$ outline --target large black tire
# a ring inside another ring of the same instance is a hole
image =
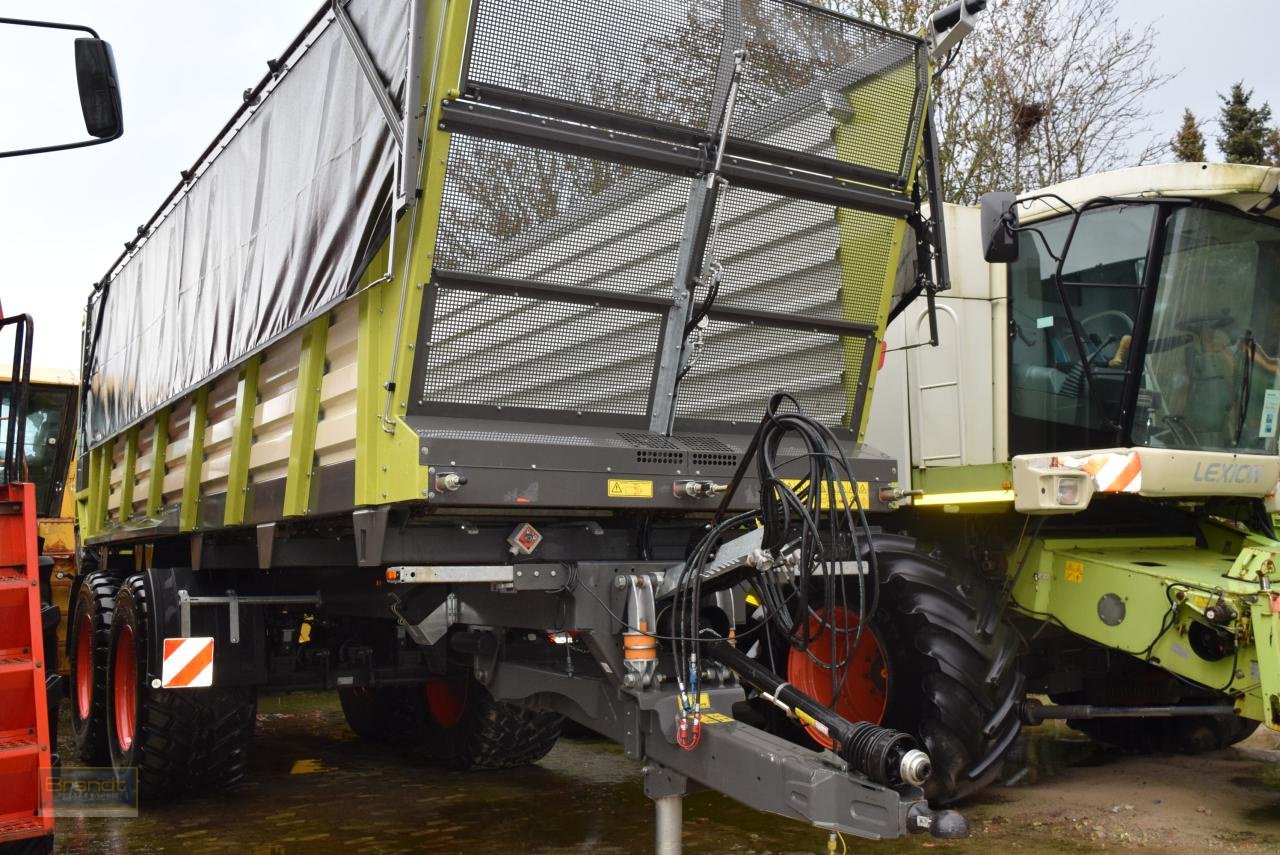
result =
[[[415,748],[424,745],[428,738],[429,727],[425,688],[421,684],[339,688],[338,693],[343,713],[351,730],[363,740],[406,748]]]
[[[1257,729],[1259,722],[1233,715],[1147,718],[1105,718],[1067,721],[1068,725],[1096,741],[1128,753],[1143,754],[1193,754],[1226,748],[1246,739]],[[1196,690],[1167,672],[1124,655],[1115,658],[1105,672],[1087,674],[1084,688],[1080,691],[1052,695],[1055,703],[1112,706],[1203,704],[1224,700],[1210,692]]]
[[[996,778],[1020,731],[1019,707],[1026,682],[1017,665],[1019,642],[1015,630],[996,614],[998,589],[970,570],[945,563],[936,555],[923,552],[911,538],[881,535],[875,540],[881,586],[877,611],[871,625],[879,637],[888,665],[888,700],[882,724],[915,735],[932,759],[933,772],[924,789],[929,800],[937,806],[952,803],[983,788]]]
[[[199,752],[195,765],[202,785],[217,790],[226,789],[240,782],[245,776],[249,760],[250,746],[256,723],[257,701],[255,689],[247,687],[214,687],[207,689],[185,690],[201,693],[197,699],[203,708],[200,742],[197,747]]]
[[[496,701],[485,687],[468,676],[439,681],[435,687],[442,691],[447,684],[453,696],[450,713],[445,719],[442,715],[439,701],[427,703],[428,738],[427,749],[432,757],[458,769],[477,770],[507,769],[534,764],[549,753],[559,739],[564,719],[559,714],[516,706]]]
[[[110,763],[106,726],[107,673],[111,625],[119,579],[106,573],[92,572],[81,580],[68,625],[69,638],[67,644],[69,665],[72,727],[77,755],[81,764],[88,766],[104,766]]]
[[[127,578],[117,593],[110,631],[110,649],[108,654],[106,729],[111,762],[116,771],[137,768],[137,792],[141,802],[157,802],[176,798],[192,788],[225,788],[243,779],[256,715],[256,698],[252,687],[217,687],[189,689],[161,689],[150,686],[148,652],[151,627],[146,588],[141,574]],[[131,696],[133,704],[131,734],[129,710],[121,705]]]

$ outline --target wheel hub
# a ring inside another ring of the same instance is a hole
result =
[[[857,638],[858,613],[838,607],[827,620],[822,610],[810,618],[808,631],[813,640],[805,650],[791,649],[788,656],[787,678],[797,689],[824,704],[833,707],[838,714],[850,721],[882,722],[888,701],[889,668],[878,638],[869,626]],[[812,725],[805,728],[815,741],[827,748],[833,748],[832,740]],[[832,662],[844,664],[843,668],[831,668]]]
[[[113,668],[113,714],[117,743],[122,751],[130,751],[134,740],[136,719],[137,677],[136,644],[132,628],[123,624],[117,634]]]
[[[87,720],[91,714],[94,672],[94,665],[92,659],[93,637],[93,621],[89,615],[83,615],[80,619],[76,645],[75,674],[76,714],[81,721]]]

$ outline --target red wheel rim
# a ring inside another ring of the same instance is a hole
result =
[[[113,672],[113,715],[117,742],[122,751],[129,751],[134,740],[136,713],[137,677],[136,647],[133,630],[127,625],[121,625],[116,638]]]
[[[84,615],[80,618],[76,645],[75,670],[76,709],[77,717],[83,721],[89,718],[91,711],[94,667],[92,662],[93,630],[93,623],[90,616]]]
[[[435,723],[443,727],[454,727],[461,721],[465,712],[466,702],[466,686],[461,680],[440,678],[428,680],[425,686],[426,698],[429,715]]]
[[[877,637],[869,627],[864,630],[856,648],[852,648],[859,619],[856,613],[838,607],[829,623],[842,632],[825,627],[810,644],[807,652],[792,648],[788,657],[788,681],[800,691],[828,706],[832,704],[832,670],[823,666],[832,663],[832,636],[835,635],[835,661],[848,660],[845,680],[834,706],[835,711],[848,720],[880,723],[883,719],[888,699],[889,675],[887,663]],[[807,731],[814,740],[828,749],[833,748],[832,740],[813,726],[806,726]],[[817,633],[823,621],[819,617],[810,617],[809,634]]]

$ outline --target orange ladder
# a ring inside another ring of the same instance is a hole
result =
[[[52,792],[49,785],[53,752],[46,692],[46,674],[42,632],[34,484],[17,482],[0,485],[0,844],[54,834]]]

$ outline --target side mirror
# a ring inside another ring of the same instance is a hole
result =
[[[76,38],[74,44],[76,71],[81,107],[87,132],[93,137],[103,140],[119,138],[123,132],[122,104],[113,54],[110,46],[106,41],[96,38]]]
[[[3,105],[4,119],[13,119],[12,127],[24,130],[31,126],[38,141],[43,126],[63,128],[61,117],[66,113],[74,126],[74,96],[69,77],[60,68],[32,69],[23,61],[33,56],[61,64],[62,44],[52,44],[47,40],[51,35],[76,33],[73,44],[78,99],[88,138],[74,142],[23,146],[0,151],[0,158],[14,157],[80,148],[111,142],[123,135],[123,114],[119,80],[111,47],[92,28],[78,24],[0,17],[0,28],[25,28],[19,38],[31,46],[19,51],[0,51],[0,59],[10,58],[16,68],[0,68],[0,74],[24,82],[45,82],[49,91],[31,91],[26,85],[7,91],[6,96],[22,95],[17,110],[9,103]],[[48,117],[49,121],[31,121]]]
[[[1019,246],[1017,230],[1019,224],[1016,206],[1016,194],[1006,191],[995,191],[980,196],[981,236],[984,258],[989,263],[1012,263],[1018,259]]]

